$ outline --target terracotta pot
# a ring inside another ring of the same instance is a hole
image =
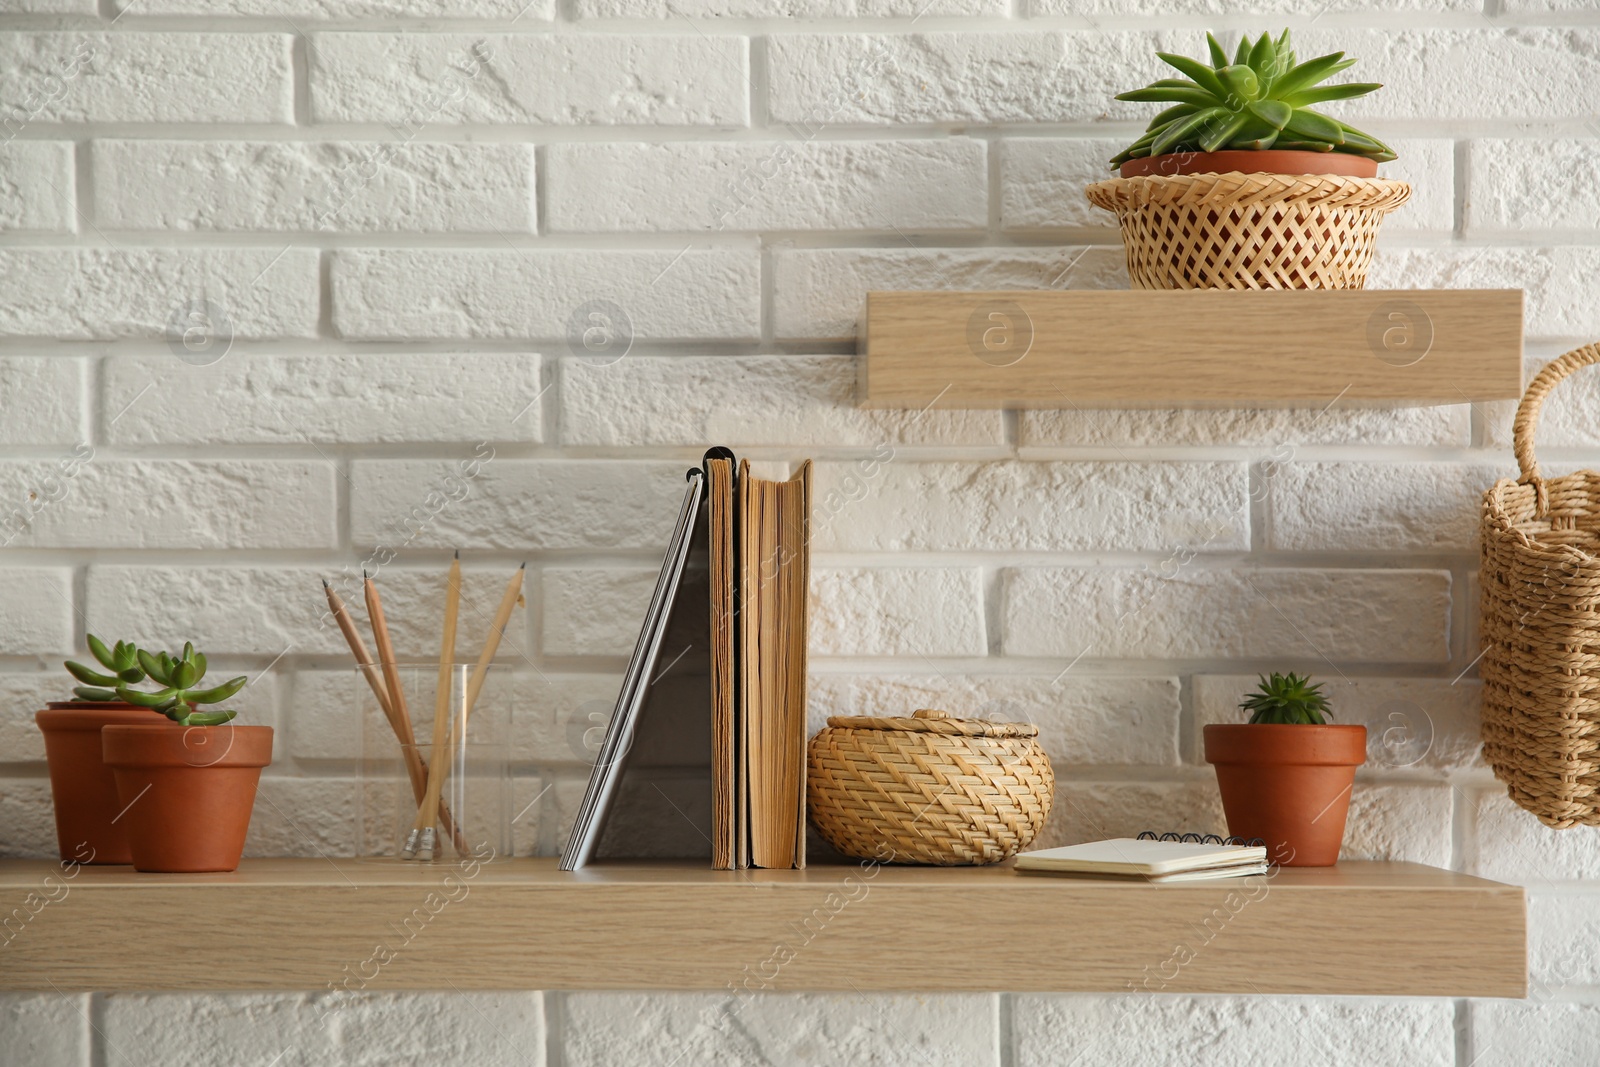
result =
[[[186,727],[169,723],[165,725],[119,725],[106,727],[102,735],[105,762],[113,769],[136,870],[168,872],[215,872],[236,870],[244,846],[261,769],[271,762],[273,730],[266,726],[233,726]]]
[[[1159,156],[1131,159],[1121,165],[1120,176],[1125,178],[1138,176],[1236,172],[1286,174],[1319,174],[1369,178],[1377,177],[1378,163],[1370,158],[1347,153],[1268,149],[1264,150],[1227,150],[1210,153],[1198,152],[1171,153]]]
[[[1339,858],[1355,771],[1366,758],[1366,727],[1357,725],[1329,725],[1225,724],[1204,727],[1205,758],[1215,767],[1230,835],[1264,840],[1271,860],[1285,866],[1332,866]]]
[[[107,725],[150,725],[159,719],[155,712],[118,701],[108,702],[50,702],[47,710],[36,712],[36,722],[43,733],[50,778],[60,859],[95,864],[128,864],[132,858],[122,823],[118,816],[121,811],[114,776],[102,759],[101,728]]]

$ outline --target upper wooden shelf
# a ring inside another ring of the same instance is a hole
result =
[[[1526,991],[1524,895],[1522,889],[1414,864],[1354,862],[1327,869],[1282,869],[1273,877],[1161,886],[1020,875],[1010,869],[820,866],[801,871],[720,872],[676,866],[603,864],[575,873],[559,873],[553,859],[516,859],[483,866],[476,873],[390,861],[261,859],[222,875],[141,875],[128,868],[83,868],[69,881],[47,861],[0,861],[0,901],[35,915],[7,920],[0,990],[133,991],[384,989],[752,989],[848,991],[1128,991],[1522,997]],[[30,891],[56,899],[22,907]]]
[[[1522,394],[1522,290],[1053,291],[875,292],[867,294],[860,402],[866,407],[955,408],[1090,408],[1422,406],[1514,399]]]

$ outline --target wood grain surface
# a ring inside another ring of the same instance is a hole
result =
[[[1075,408],[1418,406],[1518,398],[1522,388],[1522,290],[1080,291],[871,292],[866,301],[860,402],[866,407],[961,408],[1008,407]]]
[[[1117,991],[1521,997],[1526,990],[1524,893],[1518,888],[1414,864],[1354,862],[1327,869],[1282,869],[1269,877],[1166,886],[1020,875],[1007,866],[945,869],[850,865],[791,870],[718,871],[660,865],[597,865],[574,873],[558,872],[553,859],[514,859],[472,867],[358,860],[260,859],[228,875],[141,875],[128,868],[78,868],[73,878],[49,861],[0,861],[0,990],[635,989],[829,991]]]

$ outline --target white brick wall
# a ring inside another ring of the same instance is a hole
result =
[[[769,42],[771,118],[786,123],[886,125],[934,123],[1006,123],[1090,121],[1105,118],[1112,95],[1121,90],[1131,74],[1146,74],[1159,62],[1152,54],[1153,35],[1121,33],[1070,33],[1034,30],[1022,32],[947,32],[887,35],[855,33],[791,34]]]
[[[293,120],[294,101],[290,35],[285,33],[59,32],[0,32],[0,99],[18,103],[26,112],[7,117],[38,124],[91,123],[231,123],[287,124]]]
[[[100,244],[90,247],[0,250],[0,331],[5,337],[64,340],[165,339],[170,335],[181,341],[191,322],[183,313],[189,306],[217,308],[222,313],[214,329],[232,341],[316,337],[319,304],[317,255],[313,249],[229,248],[141,248]]]
[[[952,410],[922,412],[855,408],[856,362],[852,356],[666,357],[635,356],[614,364],[572,356],[562,361],[562,443],[571,446],[678,446],[688,449],[714,440],[740,440],[751,446],[803,446],[954,445],[976,450],[989,445],[998,455],[1006,444],[1001,412]]]
[[[212,998],[127,994],[106,996],[100,1006],[106,1031],[118,1035],[106,1042],[106,1065],[137,1067],[154,1061],[198,1067],[215,1062],[220,1046],[239,1062],[340,1062],[367,1058],[374,1062],[413,1062],[447,1053],[463,1062],[493,1067],[543,1064],[543,1004],[538,994],[514,993],[476,994],[467,1012],[448,994],[428,993],[400,995],[353,994],[337,1001],[337,1026],[329,1026],[318,999],[244,995]]]
[[[106,359],[100,376],[102,409],[111,413],[106,437],[117,446],[248,444],[474,444],[489,442],[537,443],[542,439],[541,358],[535,354],[488,352],[461,354],[386,352],[286,356],[243,352],[205,366],[188,365],[166,354]],[[52,402],[48,394],[34,401],[41,406]]]
[[[1017,1002],[1018,1067],[1035,1067],[1070,1062],[1076,1056],[1089,1063],[1127,1067],[1179,1063],[1210,1067],[1262,1062],[1410,1064],[1419,1067],[1447,1067],[1454,1062],[1453,1018],[1447,1004],[1423,1001],[1319,1001],[1296,998],[1271,1003],[1260,998],[1128,997],[1058,998],[1029,995]]]
[[[631,336],[651,340],[699,339],[753,341],[760,336],[760,259],[754,247],[603,251],[508,247],[509,235],[498,235],[495,247],[472,251],[357,249],[333,253],[330,277],[334,335],[349,340],[471,340],[534,339],[563,342],[576,317],[593,301],[607,301],[622,309]]]
[[[902,247],[859,249],[799,249],[779,244],[771,255],[775,335],[781,339],[853,340],[866,293],[874,289],[903,289],[1126,288],[1128,283],[1121,248],[1061,248],[973,250]]]
[[[746,1000],[729,1018],[722,1018],[727,998],[702,994],[660,995],[584,993],[568,995],[565,1005],[570,1026],[562,1050],[571,1067],[609,1067],[614,1064],[665,1065],[677,1062],[704,1064],[769,1063],[774,1064],[907,1062],[907,1055],[932,1067],[962,1067],[989,1062],[998,1039],[996,1020],[988,997],[965,995],[899,996],[821,995]],[[708,1018],[722,1021],[720,1029],[702,1025]]]
[[[551,233],[682,231],[880,230],[898,228],[921,230],[981,230],[987,221],[985,145],[971,139],[933,141],[768,143],[572,144],[551,146],[547,153],[546,216]]]
[[[72,207],[74,200],[73,147],[70,143],[37,141],[19,142],[13,141],[0,161],[0,181],[9,193],[0,209],[0,230],[71,232],[77,227]]]
[[[50,447],[69,454],[73,445],[87,441],[87,413],[90,405],[86,394],[87,366],[84,360],[33,356],[0,357],[0,441],[6,445]]]
[[[97,178],[94,209],[97,224],[108,230],[280,231],[531,232],[534,227],[534,169],[532,148],[522,145],[491,145],[136,141],[105,140],[91,145],[91,167]]]
[[[741,36],[665,33],[649,36],[462,35],[458,34],[319,33],[312,42],[310,107],[316,121],[328,123],[395,122],[538,125],[702,126],[741,127],[748,123],[748,44]]]
[[[1020,656],[1137,659],[1152,656],[1175,659],[1316,659],[1332,654],[1344,660],[1384,662],[1444,662],[1449,654],[1450,575],[1439,571],[1271,568],[1255,570],[1181,567],[1174,561],[1171,578],[1155,568],[1021,567],[1002,572],[1002,642],[1007,653]]]
[[[0,996],[1,1060],[33,1065],[394,1062],[1031,1065],[1035,1064],[1592,1065],[1600,1028],[1600,831],[1551,832],[1511,805],[1477,756],[1475,518],[1478,492],[1509,467],[1509,405],[1282,411],[877,411],[854,407],[856,321],[869,288],[1112,288],[1128,284],[1115,226],[1080,194],[1152,109],[1110,99],[1159,72],[1154,47],[1198,53],[1201,31],[1297,27],[1301,55],[1345,48],[1386,91],[1339,110],[1397,145],[1414,200],[1385,225],[1373,286],[1520,287],[1527,291],[1529,369],[1600,334],[1600,28],[1589,0],[70,0],[0,0],[0,857],[50,855],[55,841],[34,710],[69,687],[59,663],[93,631],[160,644],[197,636],[229,672],[251,674],[244,714],[279,731],[248,846],[254,855],[350,852],[362,726],[341,639],[324,621],[319,576],[338,581],[359,614],[358,571],[379,567],[401,656],[429,659],[449,550],[466,550],[468,617],[488,619],[510,566],[528,561],[527,596],[501,650],[516,702],[517,850],[550,852],[566,833],[586,775],[583,735],[614,696],[688,464],[717,442],[772,465],[818,460],[811,719],[928,707],[1038,722],[1061,782],[1042,845],[1157,827],[1222,828],[1201,727],[1230,719],[1258,671],[1293,667],[1326,679],[1340,719],[1369,725],[1369,760],[1352,795],[1349,855],[1414,859],[1529,886],[1533,995],[1524,1003],[1250,997],[770,996],[718,1026],[721,998],[657,993],[372,996],[336,1006],[305,996]],[[1540,441],[1552,469],[1600,465],[1600,373],[1553,395]]]
[[[309,549],[337,547],[335,470],[322,460],[147,460],[98,458],[84,462],[72,475],[62,474],[58,460],[0,462],[0,483],[14,499],[37,494],[39,507],[28,519],[5,530],[11,548],[252,549]]]

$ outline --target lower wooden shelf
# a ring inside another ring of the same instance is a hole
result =
[[[604,864],[576,873],[560,873],[551,859],[516,859],[470,868],[349,860],[259,859],[221,875],[152,875],[121,868],[79,868],[73,878],[47,861],[0,861],[0,990],[88,991],[598,989],[889,991],[1117,991],[1521,997],[1526,993],[1525,900],[1521,888],[1409,863],[1351,862],[1327,869],[1282,869],[1270,877],[1162,886],[1019,875],[1007,867],[941,869],[825,865],[801,871],[718,872],[677,866]]]

